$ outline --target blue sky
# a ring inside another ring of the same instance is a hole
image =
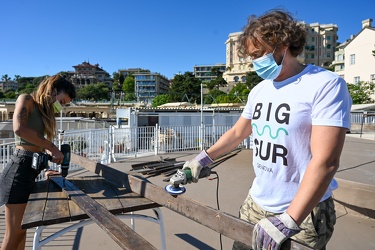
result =
[[[100,66],[110,74],[120,69],[139,67],[160,73],[169,78],[180,72],[193,71],[194,65],[225,63],[225,43],[229,33],[240,31],[247,21],[248,16],[252,14],[259,15],[270,9],[281,8],[288,10],[299,20],[307,23],[334,24],[338,25],[339,43],[344,41],[361,30],[363,20],[371,18],[375,21],[375,0],[347,1],[329,1],[317,0],[313,1],[297,0],[233,0],[229,1],[219,0],[135,0],[131,1],[121,0],[92,1],[82,0],[2,0],[0,4],[0,77],[6,74],[13,79],[14,75],[27,76],[52,75],[61,71],[74,71],[73,66],[86,61]]]

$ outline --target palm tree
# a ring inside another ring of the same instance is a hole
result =
[[[6,74],[2,76],[2,80],[6,82],[6,83],[10,80],[12,79],[7,75],[9,74]]]
[[[18,81],[21,77],[20,75],[19,75],[14,75],[14,79],[17,83]]]

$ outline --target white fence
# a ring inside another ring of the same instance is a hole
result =
[[[149,126],[133,128],[116,128],[112,126],[109,128],[81,130],[72,130],[60,132],[55,142],[56,145],[66,143],[71,145],[71,152],[105,164],[113,162],[130,157],[136,157],[141,155],[158,154],[177,151],[194,150],[198,150],[202,147],[207,148],[213,145],[231,126],[223,125],[190,126],[161,127],[157,126]],[[0,172],[4,169],[12,154],[15,146],[13,141],[0,144],[1,159]],[[251,136],[242,142],[238,147],[252,148],[252,143]],[[70,172],[81,168],[71,163]],[[38,180],[44,179],[44,173],[38,176]],[[51,168],[59,170],[57,166],[51,166]],[[199,138],[203,138],[202,144]]]
[[[98,162],[109,163],[130,157],[136,157],[141,155],[154,154],[158,154],[177,151],[192,150],[198,150],[202,148],[207,148],[213,145],[231,126],[227,125],[183,126],[176,126],[160,127],[157,125],[132,128],[116,128],[112,126],[108,128],[100,128],[69,130],[59,133],[58,137],[55,142],[56,144],[67,143],[71,146],[72,153],[78,154]],[[13,153],[15,145],[13,141],[3,141],[0,145],[0,174]],[[374,113],[351,112],[351,123],[356,125],[365,124],[375,124],[375,118]],[[252,139],[250,135],[238,147],[252,148]],[[81,168],[80,166],[70,165],[70,172]],[[44,179],[43,172],[37,179]],[[51,167],[58,170],[58,166]]]

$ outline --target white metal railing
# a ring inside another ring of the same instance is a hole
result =
[[[354,124],[375,124],[375,112],[365,111],[360,111],[356,112],[352,111],[351,114],[351,123]]]
[[[106,128],[80,129],[61,131],[55,142],[58,146],[62,143],[68,143],[71,147],[72,152],[102,163],[110,163],[122,158],[133,157],[148,154],[157,154],[176,151],[193,150],[198,150],[202,147],[207,148],[213,145],[231,126],[227,125],[207,125],[199,126],[150,126],[131,128],[117,128],[113,126]],[[0,145],[0,174],[13,153],[15,145],[13,141],[3,139]],[[375,124],[375,112],[362,112],[351,112],[351,124]],[[251,136],[241,143],[238,147],[252,148],[252,141]],[[79,169],[82,167],[71,164],[70,171]],[[44,173],[37,177],[39,180],[44,178]],[[58,170],[58,166],[52,164],[52,168]]]
[[[131,128],[116,128],[112,126],[108,128],[98,129],[84,129],[78,130],[60,131],[55,141],[56,146],[65,143],[71,145],[71,152],[105,164],[129,157],[136,157],[140,155],[155,154],[178,151],[193,150],[199,150],[202,144],[204,149],[211,146],[232,126],[224,125],[205,125],[202,130],[200,126],[177,126],[161,127],[157,126],[150,126]],[[1,159],[0,172],[4,169],[12,154],[15,146],[14,141],[0,144]],[[252,148],[252,143],[251,136],[242,142],[238,147]],[[82,168],[81,167],[71,163],[69,171],[74,171]],[[37,178],[37,180],[44,180],[44,171]],[[59,170],[55,163],[50,168]],[[203,144],[199,141],[203,137]],[[200,133],[204,133],[201,138]]]

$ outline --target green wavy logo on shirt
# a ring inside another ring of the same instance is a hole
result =
[[[279,128],[276,132],[276,134],[274,137],[272,134],[271,127],[268,125],[264,126],[261,132],[261,134],[258,130],[258,126],[254,123],[252,125],[253,130],[255,126],[256,133],[260,136],[262,136],[265,132],[266,128],[268,128],[270,136],[272,139],[276,139],[279,135],[279,132],[282,131],[287,135],[288,135],[288,134],[287,130],[283,128]]]

